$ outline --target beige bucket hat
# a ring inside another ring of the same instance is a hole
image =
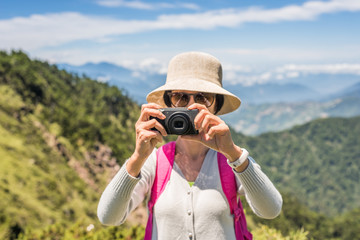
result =
[[[219,115],[228,113],[234,111],[240,106],[241,102],[239,98],[222,87],[222,67],[220,61],[216,58],[206,53],[198,52],[186,52],[175,56],[169,63],[166,81],[164,85],[154,90],[147,95],[147,101],[156,103],[162,106],[166,107],[163,98],[164,92],[170,90],[182,90],[204,92],[219,94],[224,95],[224,104],[217,114]]]

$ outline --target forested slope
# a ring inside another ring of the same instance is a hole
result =
[[[360,207],[360,117],[348,118],[350,119],[341,118],[321,119],[313,121],[307,124],[295,127],[288,131],[264,134],[258,137],[248,137],[241,135],[235,135],[238,143],[249,148],[253,156],[261,165],[264,171],[268,173],[271,178],[282,191],[293,194],[297,197],[305,204],[317,212],[330,216],[334,216],[348,211]]]
[[[97,82],[85,77],[77,77],[66,72],[58,70],[56,66],[38,61],[31,61],[26,55],[21,52],[15,53],[10,56],[3,52],[0,52],[1,65],[0,66],[0,84],[5,84],[16,92],[26,104],[19,114],[35,113],[44,124],[51,124],[56,123],[59,127],[59,135],[63,136],[69,139],[72,144],[83,146],[93,146],[95,142],[102,142],[110,146],[113,151],[115,157],[119,159],[130,154],[132,148],[133,130],[133,124],[139,112],[139,106],[130,99],[122,94],[116,87],[110,87],[106,84]]]
[[[99,198],[100,191],[121,164],[132,152],[134,136],[133,126],[139,112],[139,106],[117,89],[84,77],[78,77],[59,70],[56,67],[43,62],[30,60],[22,51],[9,54],[0,51],[0,198],[0,239],[16,235],[27,227],[39,228],[48,225],[61,222],[71,224],[80,219],[86,222],[96,222],[96,205]]]

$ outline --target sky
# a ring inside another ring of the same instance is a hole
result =
[[[189,51],[200,51],[212,54],[222,62],[224,73],[224,81],[249,85],[271,81],[282,81],[308,74],[326,74],[339,75],[346,74],[360,76],[360,0],[297,1],[293,0],[251,0],[164,1],[122,0],[63,0],[59,1],[37,0],[0,0],[0,51],[22,50],[31,57],[53,63],[65,63],[80,65],[89,62],[97,63],[105,61],[136,70],[165,73],[169,60],[178,53]]]

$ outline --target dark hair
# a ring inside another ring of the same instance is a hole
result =
[[[165,91],[163,97],[164,102],[167,107],[171,107],[171,101],[169,95],[171,92],[172,91],[167,90],[169,91]]]
[[[215,115],[220,111],[224,103],[224,95],[218,94],[216,94],[215,101]],[[171,101],[169,95],[170,92],[171,94],[171,91],[165,91],[163,97],[164,102],[167,107],[171,107],[172,106]]]

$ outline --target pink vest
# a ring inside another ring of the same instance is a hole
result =
[[[220,175],[222,188],[230,206],[230,211],[234,218],[235,235],[237,240],[252,240],[252,234],[248,231],[244,213],[240,199],[237,202],[237,189],[235,176],[232,170],[228,165],[226,161],[226,157],[219,152],[217,156]],[[164,190],[167,183],[169,181],[174,161],[175,151],[175,142],[171,142],[158,149],[157,154],[156,173],[151,192],[151,196],[148,203],[149,215],[145,233],[145,240],[151,240],[152,234],[153,212],[153,208],[158,198]]]

